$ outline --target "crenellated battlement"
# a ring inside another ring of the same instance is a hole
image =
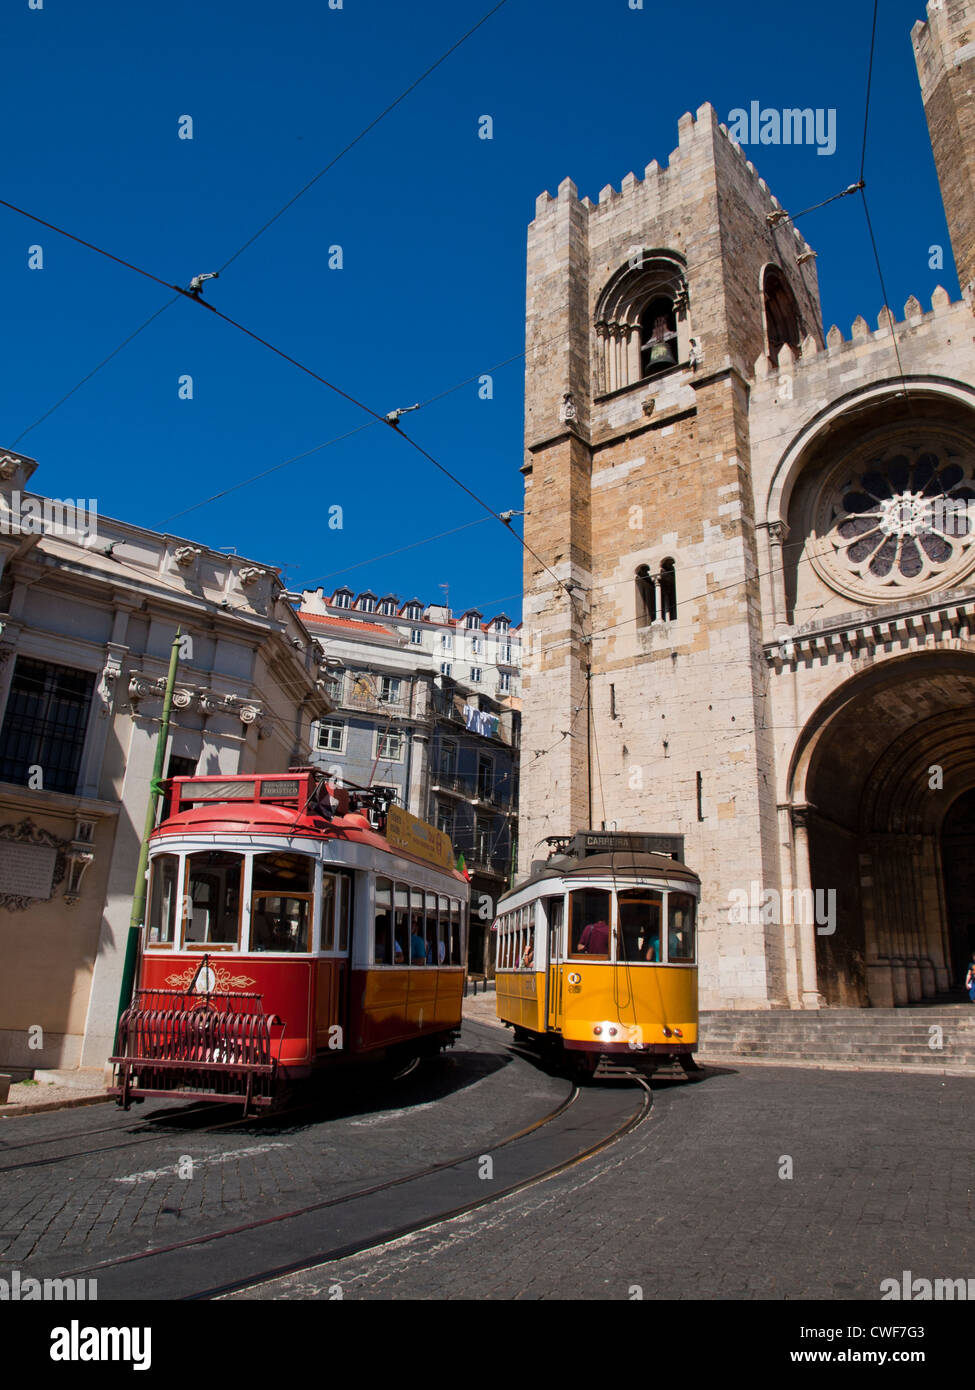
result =
[[[899,328],[913,329],[930,323],[937,317],[952,313],[965,306],[965,300],[952,301],[942,286],[937,286],[932,294],[930,311],[923,310],[920,301],[913,295],[905,302],[903,319],[897,320],[888,308],[884,307],[878,316],[876,329],[872,329],[866,319],[860,315],[854,320],[848,337],[834,324],[827,333],[825,350],[811,335],[804,340],[797,356],[788,345],[779,350],[777,367],[764,353],[754,363],[754,376],[761,381],[772,375],[780,375],[792,368],[801,368],[813,362],[836,357],[848,352],[867,341],[889,341]]]
[[[590,213],[598,213],[614,207],[629,195],[651,193],[658,187],[661,195],[653,201],[663,202],[664,185],[671,179],[683,177],[685,162],[698,153],[702,141],[710,142],[713,147],[718,139],[726,151],[732,154],[766,205],[766,214],[783,214],[782,220],[777,225],[785,225],[785,211],[739,143],[732,139],[726,125],[720,122],[712,103],[706,102],[695,113],[685,113],[678,122],[678,144],[663,164],[655,159],[645,167],[642,177],[631,171],[624,176],[618,189],[609,183],[601,189],[595,202],[588,196],[579,197],[577,185],[568,177],[560,183],[555,197],[546,190],[536,198],[535,220],[554,214],[560,204],[578,203]],[[811,249],[795,224],[787,224],[798,256],[810,253]]]

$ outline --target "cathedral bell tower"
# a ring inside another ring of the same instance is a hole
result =
[[[592,827],[683,833],[687,860],[705,880],[701,951],[727,902],[726,866],[748,864],[763,883],[776,878],[776,812],[767,795],[773,754],[762,716],[761,591],[749,454],[749,396],[757,358],[781,370],[801,355],[803,342],[823,346],[815,257],[708,104],[679,122],[679,143],[666,167],[652,162],[640,180],[631,173],[592,203],[568,180],[539,198],[528,238],[525,477],[526,540],[547,568],[525,553],[526,657],[521,789],[522,867],[526,869],[544,837]],[[782,995],[776,945],[761,924],[743,924],[725,965],[724,993],[759,1007]]]

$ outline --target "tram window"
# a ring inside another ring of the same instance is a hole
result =
[[[394,942],[394,963],[400,965],[406,963],[406,951],[409,946],[410,937],[409,914],[409,888],[405,885],[397,882],[395,889]]]
[[[427,964],[432,965],[437,964],[437,920],[436,895],[432,893],[425,893],[425,917],[426,921],[425,942],[425,959]]]
[[[335,876],[330,874],[323,874],[322,882],[321,947],[322,952],[332,952],[335,948],[335,904],[336,882]]]
[[[519,958],[519,965],[521,969],[530,971],[534,969],[534,935],[533,924],[534,910],[532,906],[525,909],[526,915],[526,923],[521,954]]]
[[[232,946],[238,943],[241,911],[241,890],[243,859],[241,855],[223,851],[203,851],[188,856],[187,861],[184,918],[184,943],[189,944],[205,944],[221,946]]]
[[[307,952],[309,948],[309,921],[311,897],[295,897],[262,893],[255,893],[252,897],[251,928],[251,950],[274,952]]]
[[[253,892],[258,891],[289,896],[293,893],[307,894],[313,891],[314,861],[307,855],[275,852],[255,855],[253,871]]]
[[[561,957],[562,951],[563,898],[559,897],[552,897],[547,900],[547,910],[549,929],[549,964],[553,963]]]
[[[392,901],[393,886],[390,880],[377,877],[375,889],[375,926],[374,959],[376,965],[389,965],[393,963]]]
[[[308,952],[310,946],[310,924],[314,879],[314,861],[307,855],[274,852],[256,855],[254,860],[251,905],[251,948],[256,951]]]
[[[339,877],[338,920],[338,951],[347,952],[349,948],[351,897],[351,882],[348,876],[344,874]]]
[[[153,858],[147,918],[147,937],[149,945],[172,945],[175,936],[176,906],[178,899],[178,856],[166,854]]]
[[[424,913],[423,894],[421,890],[410,888],[410,938],[408,952],[410,965],[426,965],[426,946],[424,934]]]
[[[661,945],[662,894],[641,887],[619,891],[617,896],[619,915],[618,960],[632,962],[658,962],[662,960]]]
[[[570,955],[608,960],[610,936],[611,896],[608,890],[586,888],[573,890],[570,894]]]
[[[438,959],[441,964],[450,964],[454,963],[451,958],[450,951],[450,934],[449,899],[445,896],[440,896],[438,900],[439,909],[438,914],[438,931],[437,944]]]
[[[450,910],[451,955],[454,963],[464,965],[465,961],[462,946],[462,931],[461,904],[459,900],[451,899]]]
[[[692,895],[678,892],[669,892],[668,897],[668,962],[679,963],[693,962],[695,955],[694,928],[694,915],[695,903]]]

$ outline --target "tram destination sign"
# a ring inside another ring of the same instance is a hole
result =
[[[635,853],[654,853],[664,855],[683,862],[684,846],[684,836],[662,833],[627,833],[580,831],[573,836],[572,852],[576,858],[584,858],[591,855],[616,851]]]

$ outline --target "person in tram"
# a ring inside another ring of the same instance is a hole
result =
[[[970,1001],[975,1005],[975,951],[973,951],[966,976],[965,984],[967,989]]]
[[[529,969],[533,968],[534,956],[534,947],[533,943],[530,939],[528,945],[523,955],[521,963],[522,968]]]
[[[579,941],[579,952],[594,956],[608,956],[610,929],[608,924],[604,919],[585,926]]]

